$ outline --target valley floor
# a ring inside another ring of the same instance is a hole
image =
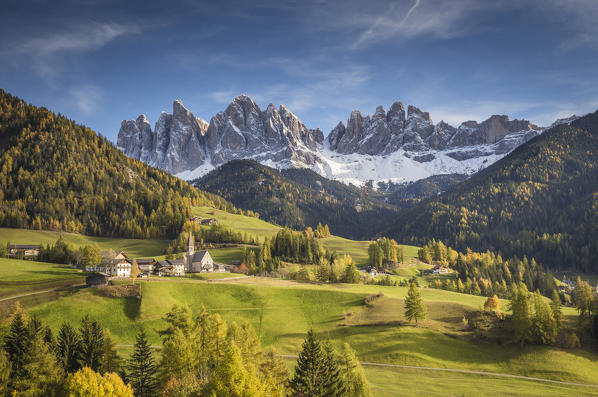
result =
[[[335,343],[349,342],[365,362],[503,373],[585,384],[598,384],[598,356],[585,350],[567,350],[538,346],[518,347],[513,345],[475,341],[462,329],[461,322],[466,311],[479,309],[486,298],[425,288],[422,292],[430,316],[418,327],[407,325],[403,313],[403,299],[407,288],[344,284],[326,285],[309,284],[266,278],[244,277],[232,280],[161,279],[138,282],[141,286],[141,297],[110,298],[97,289],[78,289],[48,302],[34,302],[28,309],[56,330],[64,321],[77,322],[85,313],[101,321],[111,332],[119,345],[132,345],[136,330],[143,326],[154,345],[160,345],[157,330],[166,327],[162,317],[175,304],[187,304],[195,312],[202,306],[221,315],[228,322],[249,322],[254,326],[264,346],[273,345],[283,354],[296,355],[308,329],[313,328],[319,336]],[[546,383],[473,374],[373,366],[366,366],[365,370],[376,396],[389,396],[423,394],[430,395],[598,395],[598,388]],[[380,293],[385,294],[370,305],[364,305],[365,296]],[[568,308],[565,314],[571,316],[574,312]],[[123,353],[128,354],[131,350],[124,348]]]

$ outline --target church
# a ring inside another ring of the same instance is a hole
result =
[[[189,232],[189,236],[187,252],[185,256],[185,266],[186,272],[214,272],[214,262],[209,252],[205,250],[197,252],[195,252],[194,248],[194,244],[193,233]]]

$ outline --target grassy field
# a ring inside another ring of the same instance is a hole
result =
[[[0,292],[0,297],[7,297],[37,291],[41,291],[74,284],[80,283],[84,281],[84,275],[76,270],[66,266],[25,260],[0,258]]]
[[[131,257],[149,257],[163,254],[168,246],[169,241],[165,240],[148,240],[117,238],[95,237],[70,233],[22,229],[0,228],[0,242],[8,242],[18,244],[42,244],[55,243],[60,236],[68,243],[76,247],[97,243],[103,251],[111,248],[117,251],[123,250]]]
[[[276,235],[280,229],[280,227],[254,217],[245,216],[243,215],[233,214],[220,210],[209,207],[194,207],[192,210],[193,215],[205,218],[213,218],[218,220],[219,224],[232,229],[237,232],[246,233],[262,240],[266,237],[272,237]]]
[[[406,325],[403,315],[403,298],[407,288],[358,285],[320,285],[247,277],[236,281],[210,282],[186,279],[164,279],[142,283],[142,298],[105,298],[93,290],[84,290],[31,310],[56,329],[63,321],[75,321],[87,312],[108,327],[119,344],[132,344],[137,328],[145,327],[153,344],[159,344],[158,330],[165,327],[162,317],[174,304],[188,304],[194,312],[203,305],[211,311],[219,313],[227,321],[250,322],[257,330],[263,345],[273,345],[286,354],[297,354],[307,329],[312,328],[323,338],[328,338],[334,343],[349,342],[357,351],[362,361],[488,371],[598,384],[598,356],[583,350],[565,350],[536,346],[520,348],[511,344],[472,342],[462,327],[461,320],[466,312],[480,308],[486,298],[424,288],[422,292],[429,312],[429,318],[418,327]],[[520,385],[525,395],[559,394],[560,387],[548,385],[535,387],[524,381],[496,379],[463,374],[426,373],[427,378],[407,370],[369,367],[365,370],[378,396],[422,394],[417,389],[430,393],[472,395],[478,383],[490,396],[509,391],[515,385]],[[364,297],[380,291],[385,295],[368,306],[364,305]],[[456,379],[454,383],[440,387],[443,380]],[[567,394],[576,394],[575,389],[565,388]],[[571,310],[566,310],[567,316],[575,313]]]

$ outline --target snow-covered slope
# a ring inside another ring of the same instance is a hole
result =
[[[189,180],[197,178],[232,159],[252,159],[274,168],[310,168],[328,178],[358,185],[371,181],[409,182],[435,175],[452,173],[471,174],[493,163],[526,141],[540,134],[544,130],[524,120],[511,120],[506,116],[493,116],[484,122],[466,121],[456,128],[442,122],[435,125],[429,114],[409,105],[406,113],[402,102],[394,102],[387,113],[380,105],[373,115],[362,115],[360,111],[352,111],[346,125],[342,121],[333,129],[325,140],[321,130],[307,128],[298,117],[283,105],[278,108],[271,104],[263,112],[251,98],[243,95],[234,99],[227,109],[213,117],[209,123],[196,117],[184,107],[181,101],[174,101],[172,115],[163,111],[152,132],[148,119],[142,115],[135,120],[123,121],[118,136],[117,146],[130,156]],[[570,122],[572,118],[557,122]]]

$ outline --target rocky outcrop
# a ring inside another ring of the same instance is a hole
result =
[[[211,119],[210,123],[196,117],[178,100],[174,101],[172,114],[162,112],[152,131],[146,117],[142,115],[135,121],[123,121],[118,135],[117,146],[128,155],[174,174],[194,169],[207,163],[214,167],[234,159],[250,158],[264,162],[269,161],[291,165],[297,163],[312,165],[318,161],[318,156],[314,153],[324,140],[322,131],[318,129],[308,129],[299,118],[282,104],[278,109],[271,103],[263,112],[251,98],[241,94],[224,111],[219,113]]]
[[[341,121],[329,134],[328,143],[331,150],[345,154],[354,153],[374,155],[387,155],[401,149],[411,152],[418,152],[434,150],[456,149],[479,145],[488,145],[502,143],[496,147],[502,152],[508,152],[521,143],[522,138],[529,139],[539,134],[542,129],[524,120],[511,120],[506,116],[493,116],[481,123],[474,121],[463,122],[458,128],[451,126],[443,121],[436,125],[432,121],[428,112],[424,112],[415,106],[409,105],[405,116],[404,105],[400,102],[395,102],[386,114],[380,105],[372,116],[363,116],[360,111],[353,111],[350,116],[346,128]],[[502,142],[505,138],[514,133],[518,135],[518,139],[508,139]],[[454,158],[469,157],[456,154]]]

